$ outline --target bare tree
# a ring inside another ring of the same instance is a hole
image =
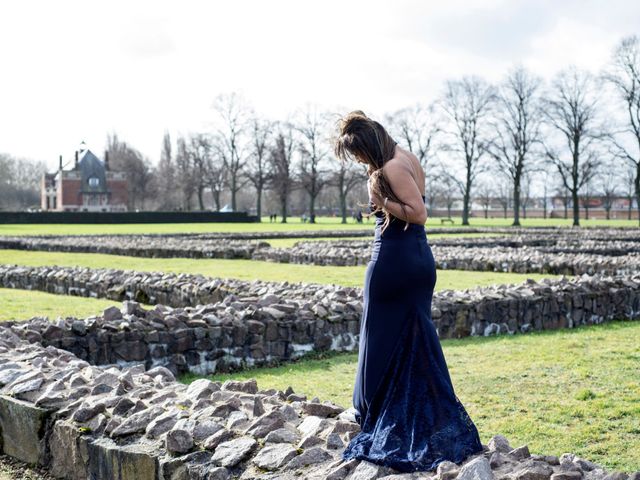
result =
[[[327,128],[327,116],[316,108],[309,105],[299,113],[294,125],[295,130],[299,133],[299,148],[300,152],[299,173],[299,183],[309,196],[310,223],[315,223],[315,205],[317,197],[325,186],[329,183],[328,170],[323,162],[328,155]]]
[[[281,214],[282,218],[281,223],[287,223],[289,194],[295,187],[293,157],[296,145],[293,127],[290,122],[279,122],[277,126],[277,133],[275,137],[275,141],[269,156],[269,183],[272,189],[276,194],[281,207]]]
[[[479,202],[483,209],[485,219],[489,218],[488,217],[488,212],[491,206],[494,195],[495,194],[493,189],[489,183],[486,181],[481,183],[479,190],[478,188],[477,198]]]
[[[533,161],[533,148],[540,139],[540,128],[542,117],[540,106],[539,90],[541,85],[541,80],[522,67],[517,67],[511,71],[499,89],[496,113],[496,118],[492,123],[495,136],[490,140],[488,151],[500,168],[510,179],[513,190],[514,216],[512,225],[519,226],[520,222],[521,185],[523,176]]]
[[[227,183],[227,174],[226,163],[224,160],[224,148],[221,148],[214,138],[210,139],[212,150],[206,159],[205,172],[205,182],[211,193],[216,211],[220,211],[221,207],[221,196]]]
[[[197,196],[199,209],[202,211],[205,210],[204,199],[204,194],[205,190],[208,185],[207,178],[207,167],[209,166],[213,148],[211,138],[207,134],[201,133],[191,134],[189,138],[189,142],[187,146],[187,151],[190,158],[191,167],[193,171],[194,188]]]
[[[531,184],[532,182],[530,178],[531,174],[528,170],[522,177],[522,187],[521,192],[522,196],[520,204],[522,211],[522,215],[525,220],[527,217],[527,209],[531,201]],[[514,209],[516,208],[514,201]]]
[[[224,159],[227,172],[228,184],[231,196],[231,207],[234,212],[237,207],[236,195],[248,181],[242,174],[242,171],[247,159],[244,152],[246,132],[250,110],[244,99],[236,93],[219,95],[214,102],[214,108],[218,116],[220,127],[217,132],[224,154]]]
[[[256,190],[256,213],[259,221],[261,221],[262,211],[262,200],[263,192],[266,186],[268,178],[267,164],[269,151],[269,145],[272,123],[265,120],[261,119],[254,115],[250,123],[251,141],[251,145],[249,159],[245,167],[245,174]]]
[[[32,208],[38,208],[40,201],[40,183],[46,170],[45,162],[19,158],[16,158],[8,154],[0,153],[0,210]]]
[[[508,210],[512,203],[512,199],[513,189],[509,179],[503,174],[498,176],[498,181],[496,187],[496,197],[499,203],[503,210],[503,216],[505,220],[508,215]]]
[[[598,162],[597,142],[603,139],[602,129],[597,123],[597,103],[594,78],[587,72],[572,67],[559,73],[554,79],[549,97],[544,100],[544,109],[546,120],[550,126],[561,138],[560,144],[565,145],[564,149],[555,148],[547,141],[545,147],[547,158],[556,168],[566,189],[570,192],[573,209],[573,226],[580,226],[579,191],[594,176]]]
[[[488,135],[485,120],[490,111],[495,98],[495,92],[493,87],[477,76],[465,76],[461,80],[447,81],[444,96],[441,102],[442,108],[449,120],[449,128],[445,132],[448,140],[444,148],[463,160],[464,175],[462,179],[457,178],[449,169],[444,169],[457,186],[463,198],[462,225],[469,225],[472,189],[477,176],[484,168],[482,161],[487,151],[488,143]]]
[[[599,182],[599,187],[602,197],[602,202],[605,212],[607,221],[611,219],[611,210],[616,197],[618,193],[619,184],[621,180],[613,165],[608,165],[603,168],[602,173],[598,176]]]
[[[540,172],[541,173],[543,190],[543,218],[547,220],[548,212],[548,196],[550,183],[551,179],[550,178],[551,174],[547,168],[542,168]]]
[[[330,183],[337,188],[339,197],[341,217],[341,223],[347,223],[347,199],[348,195],[358,184],[366,182],[366,170],[359,168],[355,162],[346,160],[339,160],[335,159],[334,164],[338,167],[335,168],[331,177]]]
[[[193,166],[192,158],[189,152],[186,139],[180,135],[177,140],[176,158],[177,186],[181,195],[181,209],[185,211],[190,211],[192,198],[196,188],[195,174]]]
[[[603,77],[615,88],[624,104],[627,115],[626,126],[612,136],[613,143],[617,151],[617,156],[627,161],[635,168],[634,191],[640,220],[640,38],[635,35],[623,38],[614,51],[612,64]]]
[[[561,180],[560,181],[561,185],[557,187],[556,190],[555,196],[561,200],[563,207],[564,212],[563,217],[564,219],[568,219],[568,208],[570,201],[570,192]]]
[[[390,115],[386,115],[386,122],[389,126],[390,133],[396,138],[403,142],[412,153],[416,155],[422,167],[426,170],[429,161],[433,156],[436,145],[435,140],[440,128],[436,119],[436,110],[434,104],[424,106],[418,103],[412,106],[397,111]]]
[[[585,220],[589,220],[589,215],[591,203],[592,195],[591,183],[597,174],[599,169],[597,165],[593,175],[593,176],[586,181],[583,187],[582,203],[585,213]]]
[[[456,197],[454,193],[456,189],[456,184],[452,176],[444,172],[441,172],[432,176],[433,180],[432,187],[433,191],[431,195],[435,198],[437,202],[444,205],[447,211],[447,217],[451,219],[453,206],[456,200]]]
[[[438,187],[440,182],[438,175],[431,171],[426,175],[425,182],[425,202],[427,206],[428,211],[429,215],[434,208],[435,209],[440,196]]]
[[[165,132],[163,137],[161,154],[157,172],[157,187],[160,198],[158,198],[158,207],[163,210],[175,210],[177,203],[175,196],[175,180],[176,174],[172,150],[172,144],[169,132]]]
[[[142,155],[139,151],[120,139],[116,133],[112,133],[107,136],[107,150],[109,157],[110,165],[113,170],[124,172],[126,176],[128,185],[128,209],[144,209],[146,200],[152,195],[154,172],[150,160]]]
[[[635,195],[635,181],[636,173],[634,165],[629,165],[625,171],[624,180],[625,192],[624,190],[625,197],[628,202],[627,217],[628,221],[632,219],[633,202]]]

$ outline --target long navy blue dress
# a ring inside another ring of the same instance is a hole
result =
[[[353,397],[353,403],[361,430],[349,443],[341,455],[346,460],[356,458],[391,467],[402,472],[434,470],[440,462],[447,460],[458,463],[483,449],[477,429],[455,393],[437,333],[431,318],[431,301],[436,279],[435,262],[422,225],[411,224],[404,230],[405,222],[393,217],[382,235],[383,214],[378,211],[371,259],[366,270],[364,288],[363,313],[360,331],[358,364]]]

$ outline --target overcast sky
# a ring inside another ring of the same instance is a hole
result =
[[[19,1],[0,4],[0,152],[45,160],[54,169],[59,153],[70,159],[82,139],[98,154],[103,151],[106,134],[113,131],[156,162],[165,129],[174,134],[207,130],[213,117],[211,102],[220,93],[235,91],[242,93],[261,114],[282,119],[308,101],[332,111],[358,108],[376,116],[417,102],[431,100],[439,94],[445,79],[472,73],[497,81],[518,61],[546,79],[570,63],[597,71],[607,62],[614,44],[624,35],[640,33],[640,2],[628,0],[479,0],[455,1],[363,0],[283,1],[279,0],[189,1]]]

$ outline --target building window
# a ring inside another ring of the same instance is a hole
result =
[[[91,177],[88,179],[88,183],[90,187],[98,187],[99,185],[99,179],[96,177]]]

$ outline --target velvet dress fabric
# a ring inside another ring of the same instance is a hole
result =
[[[359,459],[390,467],[402,472],[426,471],[435,469],[440,462],[447,460],[457,463],[483,450],[477,429],[455,393],[437,333],[431,317],[431,302],[436,279],[435,262],[422,225],[411,224],[404,230],[405,222],[393,216],[383,234],[380,230],[385,217],[378,211],[371,258],[365,273],[363,312],[360,330],[358,364],[353,395],[353,404],[361,430],[349,443],[342,454],[343,459]]]

